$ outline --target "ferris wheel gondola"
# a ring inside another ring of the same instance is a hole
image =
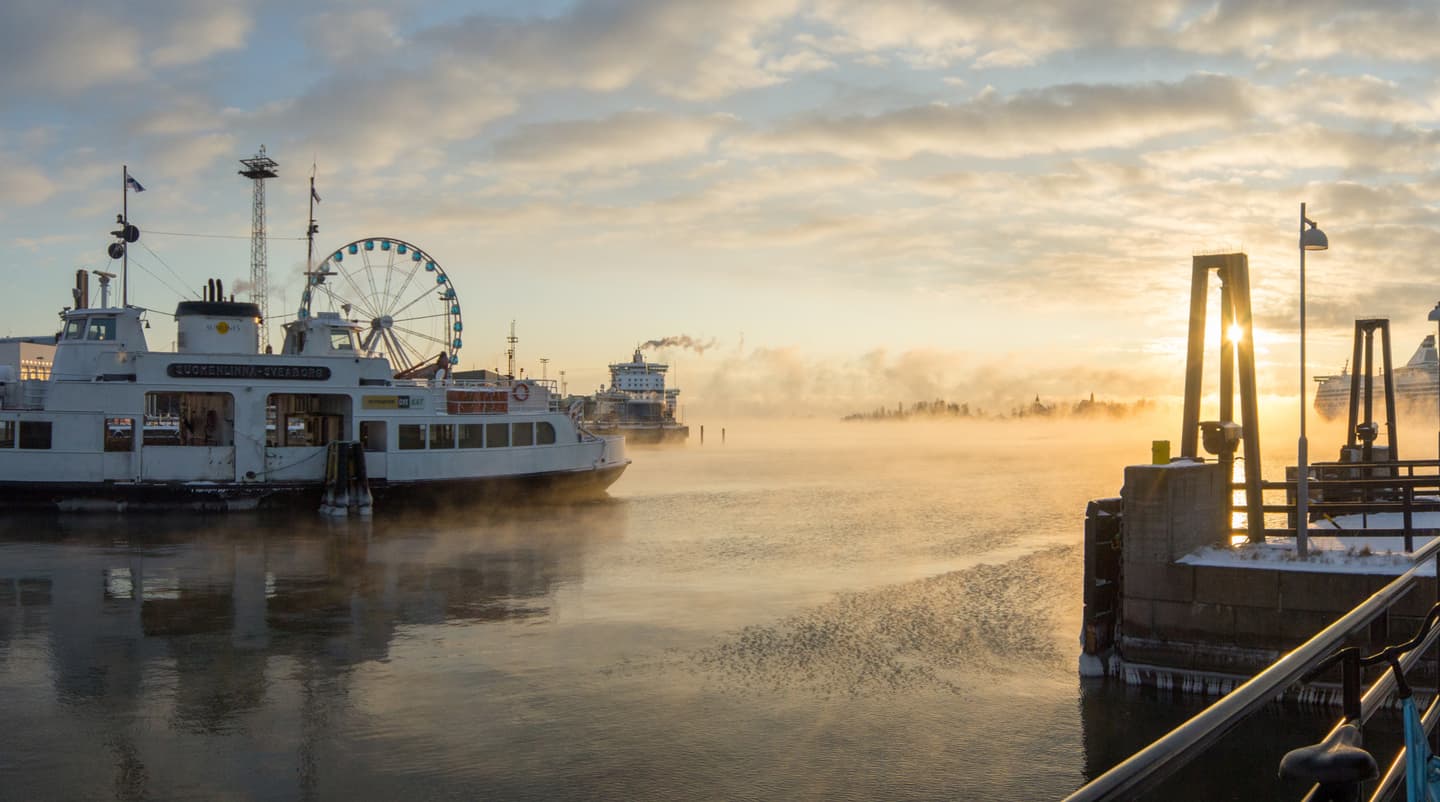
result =
[[[437,362],[445,366],[457,365],[462,344],[463,320],[458,297],[448,274],[430,254],[408,242],[386,236],[356,240],[332,252],[308,273],[299,315],[302,319],[323,311],[334,311],[365,326],[361,344],[364,351],[386,355],[399,374]]]

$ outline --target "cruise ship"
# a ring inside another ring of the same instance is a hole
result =
[[[337,313],[304,307],[284,328],[284,344],[276,354],[260,348],[260,306],[224,297],[222,284],[212,279],[202,299],[181,301],[175,309],[175,351],[153,350],[146,338],[146,309],[110,301],[109,273],[100,273],[99,303],[91,304],[88,273],[78,271],[73,306],[61,311],[62,329],[49,344],[28,338],[0,343],[0,425],[0,509],[30,508],[119,511],[144,508],[247,509],[289,502],[321,503],[335,442],[348,444],[355,460],[363,450],[363,472],[376,505],[399,499],[444,504],[505,492],[601,494],[628,466],[623,438],[593,434],[580,426],[578,408],[563,411],[553,381],[506,378],[466,382],[447,375],[445,353],[421,379],[413,369],[398,371],[378,348],[390,338],[374,336],[380,329]],[[379,252],[407,252],[393,241],[367,242]],[[317,290],[327,274],[312,271],[309,282]]]
[[[609,387],[585,399],[585,428],[594,433],[605,435],[623,435],[629,443],[648,444],[680,443],[688,439],[689,427],[677,420],[677,405],[680,389],[666,387],[667,364],[646,361],[640,349],[636,349],[630,362],[609,364],[611,379]]]
[[[1440,364],[1437,360],[1435,335],[1427,335],[1412,356],[1405,364],[1394,369],[1394,379],[1397,407],[1413,406],[1425,411],[1434,411],[1437,403],[1437,393],[1440,389]],[[1313,407],[1324,419],[1334,419],[1348,414],[1352,377],[1348,363],[1339,374],[1315,376],[1314,380],[1319,383]],[[1383,373],[1381,377],[1381,386],[1377,388],[1373,403],[1383,410],[1384,400]],[[1363,394],[1366,384],[1363,373],[1360,378],[1360,389]]]

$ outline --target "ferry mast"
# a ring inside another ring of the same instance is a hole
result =
[[[251,263],[251,300],[259,305],[261,314],[260,343],[262,350],[268,351],[270,343],[268,337],[269,318],[268,305],[268,273],[265,225],[266,217],[264,180],[277,177],[278,163],[268,157],[263,143],[255,157],[239,160],[244,167],[239,174],[253,181]]]

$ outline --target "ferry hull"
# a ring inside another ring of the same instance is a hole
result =
[[[0,482],[0,509],[63,512],[116,512],[150,510],[184,510],[202,512],[227,512],[284,507],[318,507],[324,490],[320,482],[272,483],[185,483],[181,482],[107,483]],[[602,468],[522,475],[402,482],[371,479],[369,483],[376,510],[424,505],[429,508],[452,508],[496,502],[578,500],[603,496],[607,488],[620,478],[628,462]]]

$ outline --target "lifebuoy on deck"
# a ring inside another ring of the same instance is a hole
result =
[[[530,394],[529,384],[524,383],[520,383],[513,386],[512,394],[516,401],[523,402],[529,398]]]

